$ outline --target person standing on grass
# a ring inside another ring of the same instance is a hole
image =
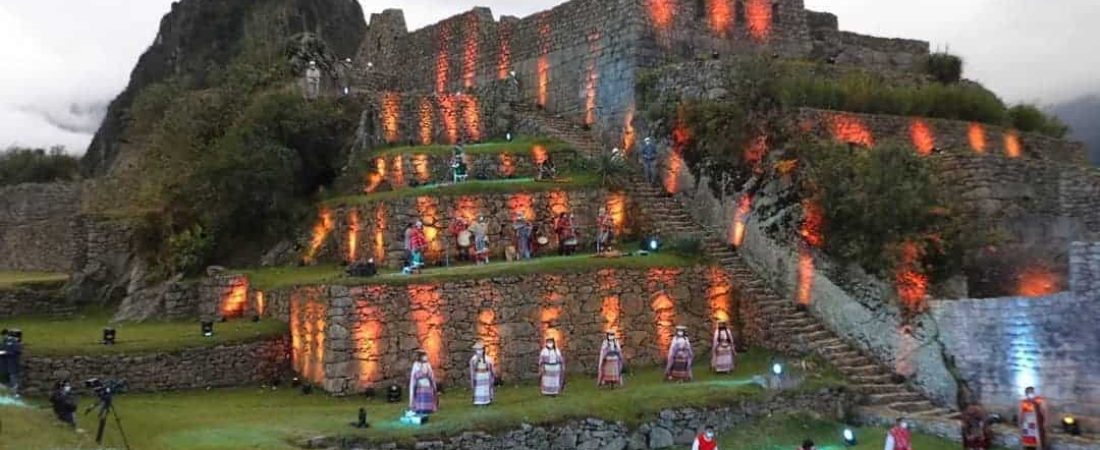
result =
[[[76,429],[75,414],[77,407],[77,402],[75,397],[72,392],[71,385],[68,380],[56,382],[55,388],[49,399],[53,410],[57,419],[71,426]]]
[[[657,165],[658,153],[656,145],[652,137],[645,137],[640,156],[642,160],[645,176],[648,183],[653,186],[657,186]]]
[[[517,258],[525,260],[530,260],[532,256],[532,239],[533,229],[531,224],[521,212],[515,216],[513,227],[515,233],[516,247],[518,253]]]
[[[479,216],[478,220],[470,228],[474,238],[474,253],[477,264],[489,264],[489,253],[488,226],[484,216]]]
[[[617,340],[615,331],[608,330],[605,341],[601,345],[598,363],[598,386],[617,387],[621,387],[623,383],[622,376],[622,372],[624,364],[624,360],[621,347]]]
[[[552,396],[556,396],[562,393],[565,381],[565,362],[561,352],[556,346],[556,341],[552,338],[546,339],[545,347],[541,350],[539,358],[540,391],[543,395]]]
[[[438,402],[436,382],[433,371],[426,352],[422,350],[417,350],[417,359],[412,366],[410,373],[409,390],[409,406],[410,410],[418,414],[430,414],[436,412],[438,408]]]
[[[897,418],[894,427],[889,430],[886,436],[886,440],[884,450],[913,450],[911,443],[911,437],[908,425],[904,418]]]
[[[306,91],[306,95],[309,100],[315,99],[319,96],[320,92],[321,72],[317,65],[316,61],[310,61],[307,69],[305,73]]]
[[[665,376],[668,381],[675,381],[679,382],[690,381],[693,379],[692,366],[694,355],[689,339],[686,334],[688,327],[680,325],[676,327],[675,335],[671,341],[667,356]]]
[[[735,366],[735,361],[736,351],[732,334],[728,327],[728,321],[719,321],[713,337],[712,344],[711,367],[717,373],[728,373],[732,372]]]
[[[408,268],[410,273],[419,273],[424,264],[424,253],[428,246],[427,238],[423,228],[423,222],[417,221],[406,232],[406,249],[409,254],[409,264]]]
[[[614,219],[607,211],[607,207],[600,207],[598,211],[597,220],[597,254],[602,254],[609,251],[614,232]]]
[[[692,450],[716,450],[718,449],[715,431],[713,427],[709,425],[707,425],[702,433],[698,434],[695,439],[692,446]]]
[[[8,330],[0,339],[3,339],[0,349],[0,363],[7,374],[9,386],[14,398],[20,398],[19,394],[21,375],[21,358],[23,350],[23,346],[20,339],[16,337],[14,332]]]
[[[495,372],[493,360],[486,353],[485,345],[479,341],[473,347],[475,354],[471,359],[469,364],[469,368],[471,383],[471,388],[473,392],[473,404],[477,406],[489,405],[493,401],[494,392]]]
[[[1026,387],[1025,392],[1025,397],[1020,403],[1018,418],[1018,424],[1021,434],[1020,440],[1022,448],[1034,450],[1044,450],[1049,448],[1046,431],[1047,407],[1046,400],[1036,394],[1034,387]]]
[[[993,436],[991,426],[983,409],[976,405],[971,405],[964,412],[961,417],[962,425],[961,436],[962,434],[963,448],[966,450],[988,450],[992,445]]]

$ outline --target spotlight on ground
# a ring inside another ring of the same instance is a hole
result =
[[[301,393],[304,395],[308,395],[312,394],[313,390],[313,388],[312,384],[306,383],[301,385]]]
[[[300,378],[296,376],[292,378],[291,383],[292,388],[296,388],[300,387],[302,383]]]
[[[402,394],[401,389],[398,385],[391,385],[387,391],[387,403],[397,403],[401,401]]]
[[[781,364],[779,363],[774,363],[772,366],[772,373],[776,376],[781,376],[783,372],[783,368]]]
[[[1080,425],[1076,418],[1072,416],[1065,416],[1062,420],[1062,426],[1064,432],[1073,436],[1080,436],[1081,432]]]
[[[644,239],[641,243],[641,250],[644,252],[654,253],[660,250],[661,243],[658,237],[654,236],[651,236]]]
[[[505,137],[507,142],[511,142],[513,141],[513,137],[511,133],[506,133],[506,135]]]
[[[103,329],[102,336],[102,345],[114,345],[116,341],[116,329],[108,327]]]
[[[214,333],[214,321],[201,321],[201,331],[203,337],[213,337]]]
[[[849,428],[845,428],[842,433],[842,437],[845,445],[849,447],[852,447],[858,444],[853,430]]]
[[[401,424],[414,425],[422,425],[428,422],[429,416],[421,415],[418,414],[413,411],[406,411],[404,415],[400,419]]]

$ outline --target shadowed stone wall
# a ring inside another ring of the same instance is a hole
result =
[[[0,260],[0,270],[66,272],[73,268],[74,260],[80,249],[80,243],[76,238],[80,227],[79,210],[81,190],[79,183],[61,183],[39,184],[30,183],[10,186],[0,187],[0,254],[4,255]]]

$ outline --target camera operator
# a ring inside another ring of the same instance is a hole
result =
[[[75,417],[75,413],[77,409],[77,401],[75,395],[72,391],[71,383],[67,380],[57,382],[54,390],[49,399],[56,417],[61,421],[66,423],[75,428],[76,426]]]
[[[3,344],[0,348],[0,365],[7,374],[9,379],[10,388],[15,398],[19,398],[20,377],[21,367],[21,358],[23,347],[18,337],[13,332],[9,331],[3,337]]]

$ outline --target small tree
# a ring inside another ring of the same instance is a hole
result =
[[[941,83],[946,84],[958,83],[962,79],[963,67],[963,60],[958,56],[949,54],[944,52],[930,54],[925,61],[925,72]]]
[[[1036,132],[1058,138],[1062,138],[1066,136],[1069,131],[1069,127],[1058,118],[1054,116],[1046,114],[1037,107],[1029,104],[1019,104],[1009,109],[1008,113],[1011,126],[1021,131],[1028,132]]]

